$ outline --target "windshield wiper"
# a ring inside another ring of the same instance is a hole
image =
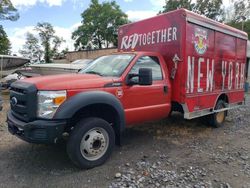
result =
[[[95,71],[88,71],[83,73],[90,74],[95,74],[100,76],[104,76],[100,73]]]

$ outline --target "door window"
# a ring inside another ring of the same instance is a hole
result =
[[[141,57],[140,57],[130,71],[129,75],[130,74],[138,74],[140,68],[150,68],[152,69],[152,73],[153,81],[158,80],[162,80],[163,78],[161,69],[158,57],[154,56],[143,56]],[[132,81],[138,82],[138,77],[135,77],[131,79],[134,80]]]

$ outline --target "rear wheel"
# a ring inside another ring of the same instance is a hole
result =
[[[98,118],[89,118],[79,121],[70,135],[67,146],[67,152],[70,158],[74,164],[81,168],[86,168],[86,169],[95,167],[100,165],[104,163],[108,158],[111,154],[115,143],[115,136],[113,128],[109,124],[109,123],[102,119]]]
[[[224,122],[226,117],[226,113],[228,112],[224,111],[219,111],[221,112],[217,112],[213,114],[209,115],[209,122],[212,126],[217,128],[222,126]],[[224,101],[223,100],[219,100],[216,105],[215,108],[215,110],[219,110],[225,108],[226,106]]]

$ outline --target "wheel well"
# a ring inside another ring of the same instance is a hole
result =
[[[182,105],[181,105],[177,102],[173,101],[171,102],[172,106],[171,104],[172,108],[170,109],[173,111],[177,111],[183,113],[184,113],[184,111]]]
[[[216,103],[220,100],[222,100],[227,103],[229,103],[229,100],[227,95],[225,94],[221,94],[216,102]]]
[[[119,130],[120,123],[119,116],[117,112],[112,106],[105,104],[93,104],[82,108],[76,112],[72,118],[70,119],[69,126],[70,124],[68,131],[70,131],[73,126],[81,119],[89,117],[97,117],[103,119],[109,123],[113,128],[115,132],[117,142],[119,141],[120,133],[120,128]]]
[[[225,94],[221,94],[216,102],[215,106],[214,104],[214,109],[216,105],[219,100],[223,100],[227,105],[229,102],[228,96]],[[226,115],[227,117],[228,113],[226,110]]]

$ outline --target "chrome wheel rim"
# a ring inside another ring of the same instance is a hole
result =
[[[88,160],[91,161],[97,160],[101,158],[106,152],[108,148],[109,143],[109,139],[107,131],[105,129],[98,127],[99,128],[94,128],[90,130],[86,133],[84,135],[82,138],[80,145],[80,150],[83,157]]]

